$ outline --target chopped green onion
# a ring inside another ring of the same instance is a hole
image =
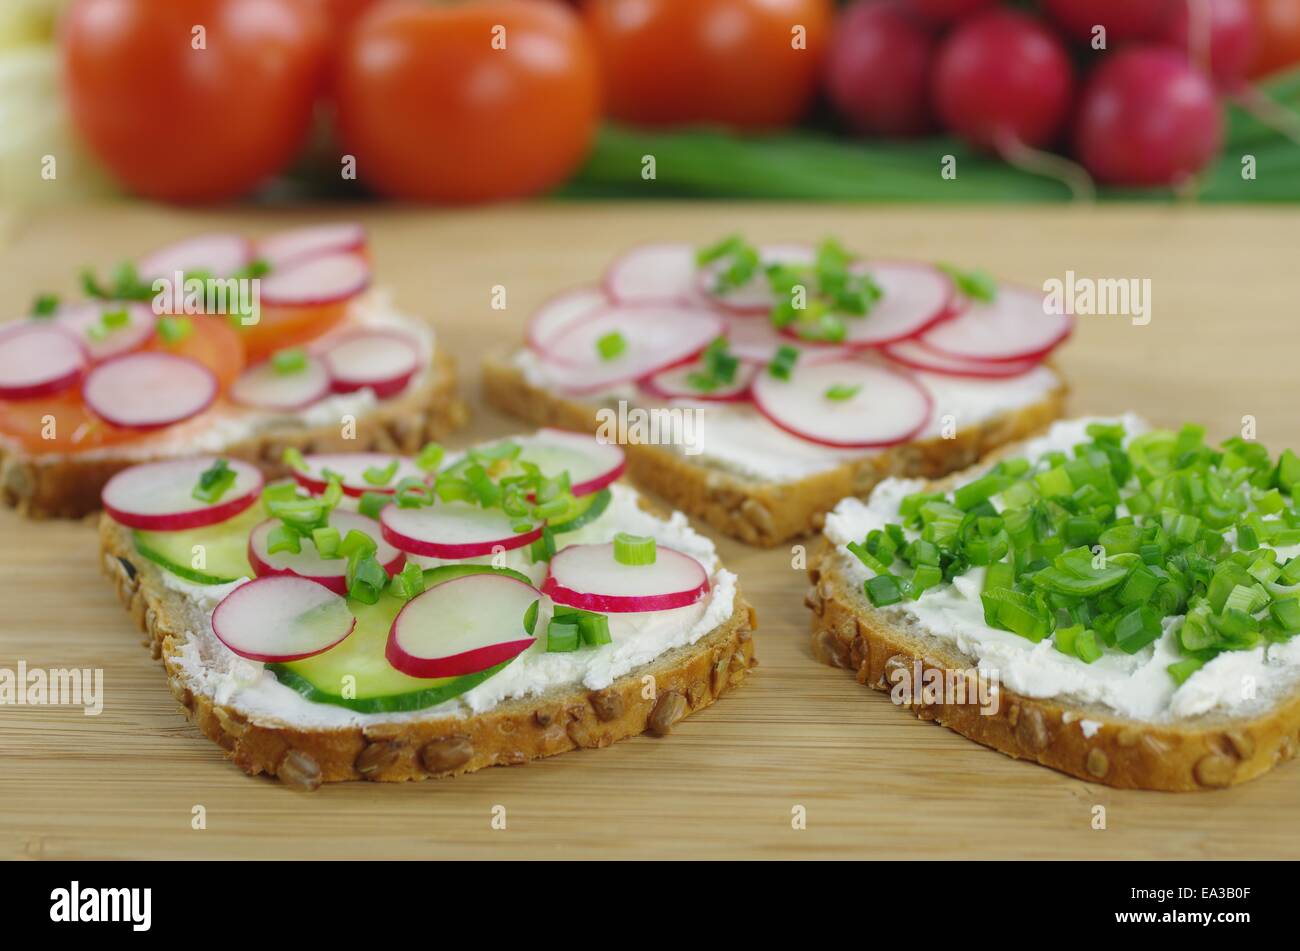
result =
[[[198,481],[191,494],[194,499],[209,504],[215,504],[234,484],[238,474],[229,467],[227,460],[223,458],[217,458],[212,465],[200,474]]]
[[[800,355],[798,349],[789,345],[781,345],[776,352],[768,367],[768,372],[774,377],[784,380],[789,380],[792,375],[793,369]]]
[[[348,560],[349,564],[346,577],[348,597],[365,604],[375,604],[389,582],[389,577],[372,553]]]
[[[429,442],[421,449],[415,460],[416,465],[421,469],[427,472],[436,470],[440,465],[445,453],[444,448],[436,442]]]
[[[45,293],[37,296],[33,302],[30,313],[33,318],[45,318],[52,317],[57,311],[61,300],[56,294]]]
[[[295,447],[289,446],[284,449],[281,458],[282,463],[289,468],[299,471],[305,472],[309,471],[309,467],[301,451]]]
[[[963,271],[949,264],[941,263],[937,267],[950,277],[961,294],[970,299],[987,303],[996,300],[997,286],[992,277],[983,270]]]
[[[373,554],[377,551],[377,544],[369,535],[356,529],[351,529],[339,545],[337,552],[338,557],[350,559]]]
[[[298,348],[279,350],[273,354],[271,361],[274,372],[279,375],[293,375],[306,370],[308,363],[307,353],[303,350]]]
[[[391,482],[399,468],[400,460],[395,458],[386,466],[381,468],[376,466],[368,467],[363,473],[363,479],[369,484],[377,486],[386,486]]]
[[[373,519],[378,520],[382,509],[394,501],[390,494],[366,491],[361,496],[358,505],[359,513]]]
[[[562,620],[554,618],[548,623],[547,634],[547,652],[569,652],[577,650],[580,642],[580,626],[577,620]]]
[[[827,388],[824,394],[825,398],[832,401],[841,402],[850,400],[861,391],[861,385],[834,384]]]
[[[641,566],[654,564],[656,560],[656,543],[654,537],[638,536],[623,532],[618,532],[614,538],[614,556],[616,561],[621,564],[631,566]]]
[[[425,590],[424,571],[414,562],[407,562],[400,573],[391,577],[388,586],[389,592],[403,600],[410,600]]]
[[[880,574],[867,580],[864,584],[864,592],[874,606],[882,607],[898,603],[904,598],[897,578],[889,574]]]
[[[342,538],[337,528],[327,526],[322,528],[313,529],[311,534],[314,546],[319,556],[323,559],[332,559],[337,556]]]
[[[163,342],[169,345],[177,344],[191,335],[193,331],[193,321],[188,317],[181,316],[165,315],[158,320],[157,331]]]
[[[608,619],[606,615],[591,612],[587,612],[578,617],[578,624],[583,643],[592,646],[599,646],[612,643]]]
[[[611,331],[598,338],[596,342],[596,349],[601,359],[605,361],[612,361],[622,355],[627,350],[627,342],[624,336],[618,331]]]
[[[539,613],[540,605],[540,600],[534,600],[526,610],[523,619],[523,625],[527,634],[533,636],[535,631]]]
[[[301,537],[299,533],[287,525],[281,524],[271,528],[267,535],[267,552],[272,555],[282,552],[300,553],[301,549]]]

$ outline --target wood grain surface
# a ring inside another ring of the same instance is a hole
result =
[[[759,669],[746,685],[663,739],[638,738],[601,751],[575,752],[524,767],[492,769],[458,779],[405,785],[342,784],[305,795],[241,773],[185,721],[97,566],[94,530],[89,524],[27,523],[4,511],[0,523],[0,665],[103,667],[106,704],[97,718],[70,707],[0,707],[0,857],[348,857],[1007,858],[1300,857],[1300,763],[1287,763],[1260,780],[1223,792],[1182,795],[1115,791],[1012,760],[908,715],[809,656],[803,576],[786,550],[761,552],[724,540],[720,549],[759,611]],[[402,308],[432,320],[459,361],[476,415],[464,441],[511,432],[511,424],[483,407],[477,393],[476,360],[487,350],[518,337],[529,309],[559,289],[593,279],[617,249],[648,238],[702,241],[736,230],[757,239],[798,240],[833,234],[868,254],[912,256],[983,266],[1004,279],[1036,284],[1072,269],[1082,276],[1150,278],[1153,290],[1152,321],[1143,328],[1121,318],[1086,318],[1059,360],[1073,387],[1073,412],[1139,411],[1161,425],[1197,419],[1222,439],[1253,415],[1266,446],[1299,445],[1300,212],[1166,207],[1024,210],[674,204],[537,205],[470,212],[416,211],[372,206],[326,210],[183,213],[144,206],[113,205],[32,216],[0,215],[0,308],[20,314],[39,290],[73,291],[81,264],[103,267],[177,237],[213,227],[257,232],[356,213],[371,227],[379,277]],[[508,309],[489,307],[494,285],[506,287]],[[206,829],[191,828],[196,805],[205,809]],[[495,808],[505,807],[506,829],[492,828]],[[1097,805],[1105,808],[1105,829],[1093,828]],[[802,807],[806,829],[791,821]]]

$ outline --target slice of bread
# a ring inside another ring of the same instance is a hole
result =
[[[286,447],[295,447],[304,453],[345,451],[354,452],[372,451],[414,453],[429,441],[441,439],[465,423],[468,412],[456,392],[454,360],[440,348],[436,349],[430,370],[418,384],[396,397],[383,401],[355,421],[355,439],[345,439],[341,423],[305,428],[286,417],[286,423],[220,449],[222,454],[256,463],[273,479],[288,474],[280,459]],[[110,448],[81,455],[32,455],[0,442],[0,500],[32,518],[79,518],[100,509],[100,492],[108,479],[125,468],[151,459],[132,451],[129,444],[116,452]]]
[[[954,438],[931,438],[910,442],[848,461],[834,468],[791,482],[770,482],[748,478],[679,453],[669,447],[645,444],[625,445],[629,475],[634,482],[726,534],[752,545],[770,547],[820,529],[826,513],[846,495],[865,497],[878,482],[891,475],[934,478],[969,465],[991,450],[1034,434],[1062,415],[1067,388],[1063,384],[1038,402],[1005,411],[980,422],[959,428]],[[482,367],[484,396],[491,405],[533,424],[595,433],[600,425],[596,414],[603,404],[561,396],[533,385],[507,352],[487,356]]]
[[[1015,758],[1028,759],[1079,778],[1116,787],[1170,791],[1189,791],[1225,788],[1257,777],[1295,755],[1300,742],[1300,686],[1299,682],[1288,695],[1263,697],[1242,715],[1205,714],[1188,720],[1156,723],[1122,717],[1106,706],[1062,699],[1028,697],[1000,685],[995,712],[984,712],[973,688],[965,696],[945,696],[935,704],[926,696],[899,696],[918,719],[932,721]],[[808,564],[811,583],[804,602],[812,610],[811,649],[816,660],[854,672],[858,683],[889,694],[900,681],[916,682],[916,672],[935,670],[971,681],[978,661],[909,619],[902,619],[872,607],[859,586],[849,581],[839,569],[836,549],[827,539]],[[982,465],[933,484],[946,490],[979,474]],[[1014,455],[1015,446],[995,455]]]
[[[269,774],[296,788],[315,789],[320,783],[360,779],[395,782],[456,775],[495,765],[514,765],[580,748],[601,748],[636,734],[667,735],[678,720],[710,705],[757,665],[752,635],[758,624],[753,610],[738,593],[729,619],[693,644],[673,649],[618,678],[608,688],[593,691],[580,687],[555,688],[536,696],[506,700],[483,714],[463,717],[422,715],[418,712],[367,716],[365,725],[330,726],[303,725],[248,712],[192,679],[181,662],[194,612],[185,595],[164,585],[161,568],[137,554],[129,530],[103,515],[100,524],[101,560],[123,603],[145,635],[144,644],[163,662],[171,692],[189,718],[247,774]]]

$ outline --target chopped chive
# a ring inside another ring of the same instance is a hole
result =
[[[616,561],[621,564],[631,566],[641,566],[654,564],[656,560],[656,543],[654,537],[638,536],[623,532],[618,532],[614,538],[614,556]]]
[[[229,467],[227,460],[223,458],[217,458],[209,467],[200,474],[198,481],[191,494],[194,499],[210,504],[216,503],[234,484],[238,474]]]
[[[800,355],[798,349],[789,345],[781,345],[768,366],[768,372],[774,377],[784,380],[790,380],[793,369]]]
[[[618,331],[611,331],[596,340],[596,349],[601,359],[605,361],[611,361],[622,355],[627,350],[627,342],[624,336]]]

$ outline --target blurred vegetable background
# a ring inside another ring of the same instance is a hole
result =
[[[1300,201],[1300,0],[675,0],[18,0],[3,0],[0,11],[0,202],[77,201],[114,191],[173,203],[371,197],[458,205],[530,196],[652,198],[689,196],[873,200],[1040,201],[1099,195],[1108,198]]]

